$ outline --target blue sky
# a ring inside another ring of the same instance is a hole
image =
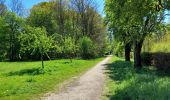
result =
[[[38,2],[48,1],[46,0],[23,0],[23,3],[26,8],[29,9],[34,5],[40,3]]]
[[[38,2],[48,1],[46,0],[23,0],[23,3],[26,8],[29,9],[34,5],[40,3]],[[103,8],[104,10],[104,0],[96,0],[97,3],[99,8],[98,7],[98,11],[100,12],[100,14],[104,15]]]
[[[98,4],[99,8],[98,9],[100,14],[104,15],[104,0],[96,0],[96,1]]]
[[[34,5],[38,4],[40,2],[47,1],[49,0],[23,0],[23,3],[27,10],[28,9],[29,9]],[[101,15],[104,16],[105,15],[103,9],[104,11],[104,0],[96,0],[96,1],[98,5],[96,6],[98,6],[98,10]],[[165,20],[165,22],[169,22],[170,17],[167,17]],[[7,0],[7,1],[8,1],[9,0]]]

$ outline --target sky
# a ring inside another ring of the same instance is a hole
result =
[[[104,5],[104,0],[96,0],[97,4],[98,2],[98,6],[99,8],[98,9],[100,14],[104,16],[105,15],[104,12],[104,7],[105,3]]]
[[[44,1],[49,1],[47,0],[23,0],[23,3],[26,8],[27,9],[33,8],[32,7],[32,6]],[[103,16],[105,16],[104,9],[104,0],[96,0],[97,4],[98,9],[97,7],[99,13]],[[170,17],[166,17],[168,18],[165,18],[165,22],[169,22],[170,20],[169,21]],[[6,0],[8,1],[10,0]]]
[[[38,4],[39,2],[48,1],[46,0],[23,0],[23,2],[24,6],[28,9],[32,8],[32,6]]]
[[[26,8],[27,9],[29,9],[33,7],[31,6],[38,4],[39,2],[48,1],[46,0],[23,0],[23,3]],[[103,13],[104,7],[104,0],[96,0],[96,1],[98,5],[96,6],[98,6],[98,10],[101,15],[104,16],[104,11]]]

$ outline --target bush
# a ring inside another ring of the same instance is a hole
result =
[[[154,53],[146,53],[146,52],[142,54],[142,63],[145,65],[150,65],[154,66],[159,70],[163,70],[168,71],[170,68],[170,53],[164,53],[160,52]]]
[[[152,65],[152,53],[146,52],[145,52],[141,54],[141,58],[143,65],[150,66]]]
[[[154,53],[152,57],[153,57],[153,59],[152,63],[157,69],[162,70],[169,70],[170,68],[170,53],[163,53],[159,52],[161,53]]]
[[[87,37],[84,37],[80,39],[79,42],[79,48],[80,56],[84,59],[88,59],[96,57],[95,48],[95,47],[92,40],[91,39]]]
[[[66,58],[70,58],[70,59],[74,57],[76,49],[75,40],[73,38],[69,37],[65,38],[65,39],[63,47],[63,51]]]

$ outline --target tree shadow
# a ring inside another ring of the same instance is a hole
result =
[[[44,71],[42,69],[38,68],[33,68],[31,69],[25,69],[13,72],[10,72],[5,75],[8,76],[17,76],[30,75],[37,75],[44,74]]]
[[[114,80],[114,85],[116,85],[114,88],[114,93],[111,92],[113,92],[112,88],[110,92],[112,93],[108,93],[104,96],[106,96],[110,99],[108,100],[169,100],[170,98],[170,85],[169,80],[165,77],[168,77],[169,73],[168,75],[164,73],[161,71],[154,70],[149,68],[150,67],[145,67],[139,70],[135,70],[132,62],[127,62],[123,61],[119,60],[121,61],[116,61],[112,63],[107,65],[106,69],[106,73],[113,82]]]
[[[112,79],[116,81],[120,81],[131,78],[132,77],[134,72],[133,67],[132,68],[133,63],[129,62],[120,61],[116,61],[116,62],[109,64],[107,64],[107,66],[105,70],[106,70],[106,74],[108,74],[108,76]]]
[[[66,61],[64,62],[60,63],[62,64],[70,64],[72,62]]]

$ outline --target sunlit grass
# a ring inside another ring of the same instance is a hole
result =
[[[166,34],[162,39],[157,42],[153,43],[152,46],[151,52],[170,52],[170,34]]]
[[[60,84],[66,80],[67,80],[75,76],[79,75],[95,65],[95,64],[103,59],[104,58],[97,58],[99,59],[91,60],[73,60],[72,64],[71,62],[70,64],[70,60],[62,60],[46,61],[45,64],[45,72],[43,75],[43,71],[39,68],[41,68],[41,62],[12,62],[14,63],[6,62],[0,62],[0,100],[32,100],[40,98],[43,94],[57,89],[59,85]]]
[[[170,98],[170,78],[169,76],[155,70],[156,69],[146,67],[139,71],[135,71],[133,67],[133,63],[125,62],[121,59],[116,57],[113,58],[113,63],[109,64],[106,70],[108,77],[104,95],[103,98],[105,100],[169,100]]]

